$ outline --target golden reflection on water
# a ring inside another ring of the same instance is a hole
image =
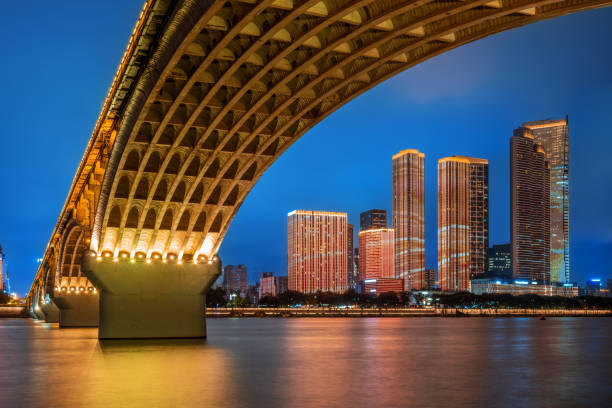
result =
[[[301,408],[358,407],[470,407],[481,406],[514,407],[532,406],[571,407],[589,402],[591,407],[612,397],[612,356],[609,346],[612,320],[607,318],[524,319],[452,318],[298,318],[294,319],[212,319],[208,321],[209,336],[207,340],[98,341],[96,329],[60,329],[55,325],[34,323],[28,320],[0,320],[0,407],[281,407]]]

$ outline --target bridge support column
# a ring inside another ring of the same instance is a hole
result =
[[[60,315],[60,311],[59,309],[52,300],[48,302],[50,303],[42,304],[41,309],[45,316],[45,322],[50,323],[58,323],[59,321]]]
[[[98,327],[98,312],[99,298],[98,294],[90,293],[79,294],[69,293],[63,293],[54,295],[53,301],[60,310],[59,317],[59,327]]]
[[[221,261],[217,258],[213,261],[194,264],[193,262],[163,262],[159,260],[120,260],[116,262],[109,258],[98,258],[87,255],[82,259],[82,269],[100,293],[100,316],[99,339],[171,338],[206,338],[205,309],[205,294],[221,273]]]

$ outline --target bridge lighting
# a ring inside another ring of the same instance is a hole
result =
[[[97,261],[99,261],[103,258],[100,256],[98,256],[96,257]]]
[[[121,256],[121,258],[127,258],[128,254],[127,256],[127,253],[122,253]]]
[[[167,260],[165,259],[162,260],[163,263],[167,263]]]
[[[182,262],[183,261],[179,260],[178,259],[177,264],[181,265],[179,264],[182,264]]]
[[[146,262],[148,264],[152,263],[151,262],[151,259],[147,259]]]
[[[113,260],[114,262],[118,262],[119,258],[116,258],[116,256]]]
[[[130,258],[130,262],[133,263],[136,261],[132,258],[131,260]]]

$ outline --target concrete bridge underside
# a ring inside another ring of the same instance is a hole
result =
[[[163,337],[205,335],[205,329],[179,331],[169,321],[166,330],[134,329],[152,323],[141,316],[164,285],[173,285],[175,275],[161,273],[153,285],[140,269],[150,266],[158,271],[173,270],[187,263],[197,265],[203,278],[197,285],[201,298],[220,271],[220,261],[215,256],[234,215],[257,180],[288,147],[320,121],[352,99],[403,70],[456,47],[505,30],[565,14],[609,5],[612,0],[487,0],[465,1],[399,0],[239,0],[229,1],[195,0],[149,0],[145,4],[83,158],[29,295],[31,310],[37,313],[55,297],[65,303],[78,296],[88,296],[95,305],[85,323],[95,325],[99,313],[107,337]],[[180,306],[180,314],[203,305],[199,300]],[[123,274],[121,280],[107,278],[119,268]],[[127,317],[113,329],[119,313]],[[193,315],[203,319],[204,310],[194,310]],[[164,291],[169,296],[180,296],[180,291]],[[139,313],[126,313],[131,307]]]

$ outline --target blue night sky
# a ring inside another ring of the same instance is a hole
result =
[[[491,244],[509,242],[509,137],[522,122],[569,115],[571,167],[571,278],[582,284],[589,277],[612,278],[612,210],[611,126],[612,113],[612,54],[608,45],[612,42],[612,7],[553,19],[489,37],[437,57],[399,75],[349,103],[314,128],[287,151],[260,180],[238,213],[219,253],[225,264],[246,263],[251,282],[264,270],[286,275],[287,213],[294,209],[348,211],[349,221],[358,226],[360,212],[372,208],[391,209],[391,156],[400,150],[413,147],[426,154],[426,266],[436,266],[437,185],[436,166],[438,158],[456,154],[486,158],[490,160],[491,222]],[[0,149],[0,243],[5,251],[13,288],[21,294],[27,291],[36,270],[36,258],[42,256],[132,29],[143,1],[110,0],[102,2],[77,1],[24,3],[14,2],[4,4],[0,27],[3,57],[0,73],[5,79],[0,106],[0,119],[3,124]]]

